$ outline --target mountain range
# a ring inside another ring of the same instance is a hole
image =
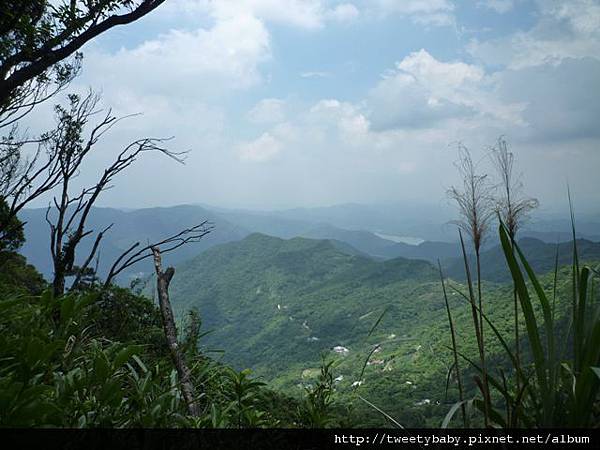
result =
[[[235,210],[194,205],[183,205],[171,207],[138,209],[126,211],[112,208],[93,208],[87,229],[99,230],[112,223],[114,227],[105,235],[101,248],[98,269],[101,276],[106,273],[111,263],[127,248],[135,242],[152,242],[177,232],[181,229],[208,220],[214,225],[214,230],[199,242],[185,246],[165,256],[166,264],[178,264],[215,245],[239,240],[256,232],[287,239],[294,237],[334,240],[338,248],[350,253],[358,253],[377,259],[387,259],[399,257],[427,260],[433,262],[460,257],[460,248],[456,241],[447,237],[449,230],[456,234],[455,228],[440,218],[442,213],[436,213],[437,219],[419,223],[412,212],[401,215],[399,209],[360,205],[340,205],[328,208],[299,209],[270,212]],[[52,269],[48,240],[49,229],[45,219],[46,209],[25,209],[19,217],[25,222],[26,241],[21,252],[46,277],[51,277]],[[554,243],[559,239],[570,240],[567,223],[561,220],[546,221],[538,220],[534,223],[543,231],[523,230],[522,236],[534,236],[543,241]],[[152,272],[151,264],[147,260],[129,268],[119,281],[123,284],[136,277],[143,277]],[[579,237],[595,239],[594,231],[600,228],[593,220],[578,224]],[[79,250],[80,259],[84,257],[91,247],[92,239],[88,237]],[[485,249],[489,250],[497,245],[497,241],[490,239]],[[451,240],[433,240],[435,236]],[[454,275],[456,265],[449,266]],[[420,242],[416,245],[401,241]],[[561,227],[551,231],[554,224]]]
[[[128,210],[97,208],[90,215],[89,229],[99,229],[114,223],[102,246],[99,269],[101,276],[113,259],[134,242],[151,242],[208,219],[215,226],[215,230],[199,242],[165,255],[165,264],[176,266],[171,288],[172,303],[180,322],[189,309],[197,309],[202,320],[202,351],[222,358],[224,362],[240,369],[250,368],[272,386],[294,394],[302,391],[318,376],[321,357],[334,360],[335,386],[341,396],[355,396],[359,387],[361,394],[409,426],[437,426],[451,406],[453,395],[444,389],[449,360],[447,320],[439,273],[434,264],[439,258],[448,281],[450,304],[455,318],[459,342],[467,354],[474,354],[469,308],[458,292],[466,292],[463,261],[457,242],[426,241],[413,245],[391,239],[411,235],[404,229],[385,229],[369,225],[370,230],[336,227],[344,208],[336,208],[333,223],[323,222],[326,211],[273,213],[210,209],[200,206],[186,205],[177,207]],[[491,238],[482,254],[484,287],[488,316],[510,335],[512,320],[512,293],[502,251]],[[559,244],[523,236],[519,243],[535,270],[543,275],[544,286],[552,286],[555,261],[561,266],[572,262],[572,243]],[[21,252],[48,277],[51,273],[44,209],[25,210],[21,217],[26,223],[27,240]],[[153,298],[152,266],[149,260],[137,265],[120,281],[124,284],[136,276],[146,281],[145,294]],[[600,261],[600,242],[577,239],[581,261]],[[367,407],[352,411],[366,425],[382,426],[380,415]],[[569,268],[560,270],[559,292],[568,288]],[[490,342],[490,362],[501,351]],[[557,301],[558,317],[570,306]],[[352,225],[368,226],[357,218]],[[549,236],[547,227],[540,236]]]
[[[333,360],[336,389],[342,397],[361,394],[409,427],[421,424],[438,425],[453,402],[444,389],[449,363],[447,318],[438,270],[428,261],[401,257],[381,260],[340,249],[336,241],[301,238],[284,239],[253,233],[242,240],[212,247],[194,258],[177,265],[170,289],[172,305],[181,321],[189,309],[196,309],[202,319],[202,330],[207,333],[201,341],[202,351],[211,354],[222,351],[222,361],[239,369],[250,368],[271,385],[289,393],[299,393],[319,375],[320,357]],[[486,313],[510,340],[512,323],[512,287],[508,283],[483,281]],[[474,354],[470,308],[456,291],[468,292],[460,278],[446,280],[459,340],[465,354]],[[555,246],[531,239],[523,239],[523,250],[539,268],[552,268],[555,260]],[[561,300],[568,291],[569,267],[559,270],[557,317],[562,317],[571,304]],[[579,245],[590,246],[581,252],[582,261],[600,261],[600,245],[580,240]],[[381,426],[381,418],[367,408],[354,411],[365,425]],[[495,264],[491,273],[501,273],[498,264],[504,264],[504,259],[495,248],[485,254],[485,264]],[[501,352],[497,342],[488,343],[490,365]],[[553,270],[542,276],[543,286],[553,286]],[[559,249],[559,263],[568,261],[566,244]],[[153,283],[150,279],[145,292],[153,296]]]

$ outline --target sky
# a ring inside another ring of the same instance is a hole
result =
[[[159,155],[147,155],[115,180],[115,187],[104,194],[99,205],[131,207],[200,203],[229,207],[268,209],[355,203],[441,202],[449,187],[458,182],[454,165],[458,142],[470,148],[481,172],[492,172],[487,154],[500,135],[505,137],[514,153],[528,194],[538,198],[545,209],[565,206],[568,183],[581,209],[598,209],[600,154],[600,0],[468,0],[167,0],[166,4],[134,24],[112,30],[84,47],[83,71],[73,84],[75,90],[93,89],[102,93],[102,104],[118,115],[141,114],[123,121],[101,140],[80,177],[80,183],[89,183],[122,147],[138,137],[175,137],[168,143],[172,150],[189,150],[184,166]],[[46,126],[47,116],[38,115],[38,127]]]

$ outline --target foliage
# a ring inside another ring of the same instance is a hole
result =
[[[510,362],[510,372],[501,370],[498,376],[490,377],[490,383],[497,397],[489,416],[494,425],[502,427],[596,427],[600,422],[600,418],[596,411],[599,400],[600,379],[597,375],[597,368],[600,364],[600,310],[594,290],[594,269],[586,266],[580,268],[578,260],[577,243],[573,243],[572,279],[569,288],[561,292],[557,290],[558,267],[556,267],[554,282],[549,293],[548,286],[535,274],[523,252],[511,237],[505,225],[501,223],[499,232],[506,261],[510,269],[525,323],[526,341],[530,357],[521,365],[500,332],[495,321],[486,318],[487,323],[502,346],[504,359]],[[560,304],[567,305],[572,305],[567,325],[559,318],[558,309]],[[482,400],[476,399],[472,402],[477,409],[482,409]],[[469,360],[473,368],[480,372],[482,367]],[[453,415],[457,409],[453,408],[449,416]],[[567,349],[567,345],[572,345],[572,350]]]
[[[95,336],[100,336],[111,341],[126,342],[133,342],[143,344],[145,354],[155,357],[166,354],[167,349],[161,326],[160,314],[156,307],[144,297],[134,294],[127,289],[114,286],[107,289],[101,289],[95,286],[85,291],[92,292],[97,296],[95,301],[88,308],[86,320],[89,324],[89,332]]]
[[[346,255],[329,242],[296,238],[287,240],[260,235],[252,235],[244,240],[212,248],[178,267],[171,288],[171,299],[181,318],[189,308],[195,307],[202,312],[202,327],[209,332],[202,338],[200,347],[204,353],[218,347],[223,350],[223,362],[239,369],[250,367],[272,387],[297,399],[307,398],[306,386],[315,385],[320,373],[320,356],[323,351],[335,362],[331,411],[333,423],[351,426],[388,426],[390,422],[357,398],[357,393],[388,413],[405,427],[438,426],[458,397],[452,365],[453,357],[447,322],[447,314],[438,272],[426,262],[401,259],[379,262],[357,255]],[[449,305],[452,311],[460,353],[470,359],[477,358],[478,350],[473,334],[470,304],[456,291],[466,291],[465,285],[451,279],[447,283]],[[484,292],[489,306],[485,316],[493,322],[509,346],[513,345],[513,327],[512,286],[508,284],[485,283]],[[508,372],[511,364],[491,330],[487,328],[486,348],[490,368],[499,367]],[[464,399],[472,398],[478,391],[473,379],[478,370],[465,364],[459,354],[464,385]],[[570,272],[560,269],[557,278],[557,295],[566,296],[570,290]],[[568,305],[563,301],[557,301],[555,313],[558,327],[565,330]],[[550,290],[554,284],[553,272],[540,276],[540,282]],[[281,422],[289,421],[289,407],[280,404]],[[350,350],[346,356],[331,350],[336,346],[343,346]],[[377,346],[377,351],[371,354],[361,377],[365,359]],[[472,426],[482,425],[478,417],[473,417]],[[357,391],[351,384],[363,380]],[[534,305],[535,314],[541,314],[540,306]],[[369,334],[380,317],[380,324]]]
[[[333,383],[332,367],[334,360],[326,361],[323,355],[320,369],[320,373],[314,385],[310,385],[306,387],[306,396],[298,411],[299,423],[303,428],[326,428],[332,425],[334,419],[331,408],[332,407],[334,390]]]
[[[36,105],[42,102],[66,86],[79,71],[81,55],[78,51],[85,43],[115,26],[130,23],[146,15],[165,1],[163,0],[94,0],[90,1],[70,0],[49,1],[45,0],[22,1],[18,0],[5,0],[0,5],[0,126],[9,119],[13,122],[24,116]]]
[[[15,216],[10,215],[9,207],[4,197],[0,195],[0,223],[1,227],[0,232],[0,252],[13,252],[21,247],[25,240],[23,225],[19,219]]]
[[[48,289],[40,296],[5,296],[0,301],[0,426],[119,427],[235,426],[273,426],[281,422],[268,411],[267,392],[262,383],[253,379],[248,371],[236,372],[191,349],[187,354],[191,361],[194,383],[202,389],[203,412],[199,417],[189,417],[182,399],[176,374],[171,365],[161,333],[157,310],[149,301],[120,287],[106,291],[74,292],[56,299]],[[182,340],[196,344],[200,333],[190,326]]]
[[[89,336],[84,321],[85,311],[95,300],[95,294],[79,295],[73,294],[57,299],[47,291],[40,297],[31,297],[3,299],[0,304],[2,310],[0,348],[0,382],[2,389],[0,423],[4,426],[42,426],[47,425],[71,427],[106,426],[130,426],[137,415],[145,413],[130,400],[135,396],[137,385],[131,381],[140,375],[134,365],[129,364],[141,350],[138,346],[123,344]],[[177,402],[173,395],[170,409],[161,412],[154,425],[174,424],[173,413],[177,411]],[[167,394],[167,386],[158,384],[155,388]]]
[[[45,281],[35,268],[27,263],[24,257],[14,252],[4,252],[0,251],[0,296],[20,293],[33,295],[40,294],[46,285]]]

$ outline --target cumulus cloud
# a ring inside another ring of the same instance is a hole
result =
[[[336,131],[338,136],[345,144],[354,145],[358,145],[363,144],[368,135],[370,124],[366,117],[361,113],[357,107],[347,102],[341,102],[335,99],[325,99],[318,102],[310,108],[310,121],[315,124],[320,124]]]
[[[508,104],[497,98],[494,92],[494,80],[485,74],[484,70],[480,67],[459,61],[449,62],[439,61],[423,49],[412,53],[396,64],[395,69],[387,73],[370,94],[369,103],[374,128],[380,130],[399,128],[423,128],[430,127],[446,119],[483,115],[488,119],[514,124],[521,124],[519,113],[522,106],[517,103]]]
[[[259,101],[247,114],[249,120],[254,123],[260,124],[277,123],[285,120],[285,103],[283,100],[274,98],[267,98]]]
[[[170,98],[186,97],[192,99],[205,98],[234,89],[245,89],[261,81],[258,65],[270,57],[270,40],[267,30],[261,22],[252,16],[242,15],[218,22],[211,28],[192,31],[173,30],[154,39],[147,41],[132,49],[123,48],[113,54],[93,49],[87,54],[84,76],[84,81],[108,91],[129,91],[135,93],[146,93],[150,92],[154,95],[164,95]]]
[[[594,0],[575,0],[568,2],[556,0],[538,0],[537,4],[540,17],[535,26],[526,31],[520,31],[508,36],[485,41],[474,40],[468,45],[467,50],[486,64],[503,65],[512,69],[516,69],[546,64],[556,65],[566,58],[600,58],[600,4]]]
[[[280,151],[282,147],[281,143],[273,136],[267,132],[265,132],[260,137],[253,141],[247,142],[239,145],[238,152],[240,159],[245,162],[265,162],[274,158]]]

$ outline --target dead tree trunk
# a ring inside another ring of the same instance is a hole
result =
[[[187,405],[189,414],[193,416],[198,416],[198,406],[195,399],[194,388],[191,379],[191,374],[178,345],[177,332],[169,297],[168,288],[175,271],[172,267],[167,268],[165,272],[162,271],[161,258],[161,254],[158,247],[152,247],[155,269],[157,277],[157,289],[160,309],[163,326],[171,357],[177,371],[180,381],[182,394]]]

